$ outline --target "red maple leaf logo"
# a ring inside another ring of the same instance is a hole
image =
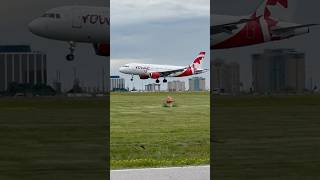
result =
[[[268,0],[267,5],[277,5],[277,3],[280,3],[284,8],[288,8],[288,0]]]

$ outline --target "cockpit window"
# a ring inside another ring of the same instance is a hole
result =
[[[53,18],[60,19],[61,17],[61,15],[60,14],[50,13],[44,13],[46,14],[42,15],[42,17]]]
[[[129,68],[129,66],[127,65],[125,65],[122,67]]]

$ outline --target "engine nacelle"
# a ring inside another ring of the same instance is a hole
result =
[[[140,75],[140,77],[139,75],[140,79],[149,79],[149,76],[147,75]]]
[[[102,56],[110,56],[110,48],[109,44],[105,43],[100,43],[102,44],[94,44],[94,48],[97,55]]]
[[[161,77],[160,73],[156,72],[152,73],[150,73],[149,77],[153,79],[157,79]]]

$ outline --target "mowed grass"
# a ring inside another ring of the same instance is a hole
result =
[[[107,99],[103,98],[0,98],[0,179],[9,180],[22,180],[26,179],[39,180],[76,180],[99,179],[106,179],[107,175],[106,149],[107,147]]]
[[[208,92],[199,92],[197,93],[115,93],[111,94],[111,164],[112,169],[151,167],[176,166],[181,166],[205,164],[209,164],[210,148],[210,96]],[[170,95],[175,99],[177,106],[172,108],[163,107],[163,100]]]
[[[263,97],[252,97],[248,96],[238,97],[232,97],[216,96],[213,98],[214,104],[213,119],[212,123],[213,127],[212,131],[213,141],[212,149],[213,151],[213,163],[212,170],[213,179],[236,180],[282,180],[319,179],[320,175],[319,167],[320,163],[320,96],[285,96]]]

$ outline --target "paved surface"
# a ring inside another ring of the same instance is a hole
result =
[[[115,170],[111,171],[111,180],[209,180],[210,178],[210,167],[208,166],[197,166],[195,167],[183,167],[165,168],[161,168],[139,169],[119,170]]]

